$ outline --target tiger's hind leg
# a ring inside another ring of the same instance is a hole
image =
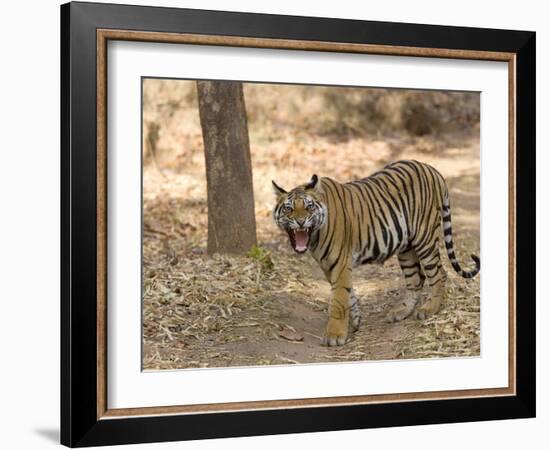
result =
[[[440,309],[446,298],[446,282],[447,276],[446,272],[442,266],[440,259],[439,244],[438,239],[435,239],[432,247],[426,248],[418,252],[420,262],[423,270],[428,280],[431,290],[430,298],[423,304],[417,307],[416,312],[417,319],[423,320],[431,315],[436,314]]]
[[[419,259],[413,248],[398,254],[398,260],[406,281],[407,291],[405,299],[401,300],[393,307],[388,312],[385,319],[388,322],[395,322],[403,320],[412,314],[419,300],[421,290],[424,284],[425,276],[422,271]]]
[[[349,298],[350,318],[350,324],[353,332],[358,331],[361,321],[361,316],[359,306],[359,300],[353,288],[351,290]]]

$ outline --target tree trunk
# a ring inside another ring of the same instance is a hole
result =
[[[237,82],[221,82],[197,81],[197,87],[200,119],[202,128],[206,165],[208,208],[208,241],[207,248],[208,254],[224,253],[245,254],[256,242],[256,228],[251,164],[247,120],[242,84]]]

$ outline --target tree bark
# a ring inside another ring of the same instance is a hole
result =
[[[251,161],[249,143],[247,119],[242,84],[237,82],[221,82],[197,81],[199,110],[204,146],[206,164],[208,209],[208,237],[207,250],[208,254],[221,253],[244,254],[256,243],[256,230]]]

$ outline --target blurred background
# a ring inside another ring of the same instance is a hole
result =
[[[429,160],[447,155],[451,146],[455,157],[460,148],[479,141],[479,93],[284,85],[243,83],[247,111],[257,211],[261,212],[272,198],[264,198],[265,191],[271,192],[270,179],[274,178],[284,186],[289,187],[307,181],[314,171],[323,176],[330,176],[342,181],[364,177],[381,164],[415,154]],[[196,82],[176,80],[145,79],[143,84],[144,156],[145,171],[152,167],[168,177],[176,174],[194,178],[189,194],[198,196],[205,192],[205,176],[193,177],[199,173],[204,173],[204,160],[202,136],[198,112]],[[479,165],[478,157],[473,163]]]

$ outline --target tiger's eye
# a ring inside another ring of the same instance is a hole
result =
[[[288,213],[292,211],[292,208],[291,208],[287,206],[283,207],[283,212]]]

